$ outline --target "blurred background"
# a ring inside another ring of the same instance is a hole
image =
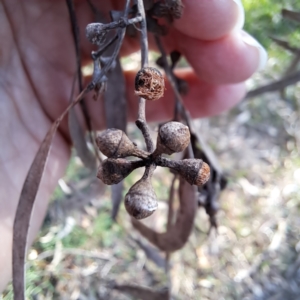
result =
[[[194,230],[186,246],[171,256],[171,268],[167,275],[165,269],[165,254],[158,251],[132,229],[129,217],[122,204],[116,223],[111,220],[110,188],[105,186],[86,169],[74,152],[65,177],[60,180],[51,201],[48,213],[39,236],[30,250],[27,268],[27,299],[92,299],[144,299],[121,285],[134,284],[160,289],[171,283],[174,299],[246,299],[300,299],[300,125],[300,0],[243,0],[246,13],[245,29],[262,43],[269,53],[268,66],[261,72],[256,74],[247,82],[248,90],[252,91],[259,87],[266,87],[251,93],[233,110],[216,117],[195,121],[203,138],[214,151],[229,181],[219,200],[218,233],[213,230],[208,236],[209,220],[203,208],[199,209]],[[166,169],[158,168],[153,184],[159,200],[159,210],[145,222],[158,231],[163,231],[166,223],[168,193],[172,178]],[[125,192],[140,178],[143,171],[139,169],[125,179]],[[123,66],[128,69],[138,67],[139,54],[123,59]],[[141,135],[131,123],[128,127],[128,136],[138,144],[142,143]],[[6,300],[13,298],[10,285],[1,297]],[[154,134],[158,124],[152,124]],[[180,64],[183,68],[187,64],[182,60]],[[299,12],[293,14],[283,9]],[[154,62],[157,54],[151,54]]]

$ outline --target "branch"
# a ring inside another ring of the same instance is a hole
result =
[[[300,71],[299,71],[289,75],[280,80],[275,81],[271,83],[248,92],[244,99],[255,97],[264,93],[277,91],[285,88],[290,85],[292,85],[300,81]]]
[[[283,18],[289,19],[297,22],[300,22],[300,12],[297,12],[285,9],[282,9],[282,14]]]
[[[300,53],[300,49],[298,48],[296,48],[290,45],[289,42],[273,37],[270,37],[273,41],[274,42],[281,47],[295,54],[299,54]]]

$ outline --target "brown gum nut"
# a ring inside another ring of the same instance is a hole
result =
[[[160,128],[157,140],[157,151],[163,153],[170,155],[174,153],[183,151],[187,147],[190,142],[190,132],[188,126],[178,122],[168,122]]]
[[[99,149],[102,153],[108,157],[113,157],[116,153],[118,149],[120,143],[122,139],[123,133],[122,131],[117,129],[112,128],[104,131],[100,133],[97,137],[96,142]]]
[[[104,160],[100,165],[98,169],[97,177],[105,183],[105,184],[110,185],[116,184],[120,182],[132,172],[136,167],[130,162],[125,159],[120,158],[118,159],[114,159],[110,158],[105,160]]]
[[[135,80],[135,94],[147,100],[153,100],[151,101],[157,100],[163,96],[164,94],[165,87],[164,78],[158,69],[150,67],[145,67],[140,70],[137,74]]]
[[[176,171],[188,182],[192,185],[200,186],[204,184],[209,180],[210,176],[210,168],[207,163],[203,162],[203,160],[199,159],[185,159],[176,161],[161,157],[157,157],[155,161],[158,166],[167,167],[172,169]]]
[[[122,158],[130,156],[135,156],[145,158],[148,156],[148,153],[137,148],[134,145],[123,131],[118,129],[110,128],[99,134],[96,141],[98,147],[101,152],[105,155],[110,158],[114,157],[115,158]]]
[[[202,166],[197,175],[195,179],[195,185],[199,186],[203,185],[209,180],[210,176],[210,168],[208,164],[204,162],[203,162]]]
[[[154,190],[151,184],[151,177],[152,173],[149,175],[144,176],[132,186],[128,192],[125,197],[125,207],[128,213],[133,217],[137,219],[143,219],[153,214],[153,213],[157,208],[158,204],[156,195]],[[148,170],[146,168],[145,175]]]
[[[204,184],[209,180],[210,174],[210,168],[207,163],[203,162],[201,159],[183,159],[185,160],[178,161],[178,163],[179,167],[177,169],[182,176],[192,185],[195,185],[200,186]]]

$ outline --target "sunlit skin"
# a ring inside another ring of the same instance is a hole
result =
[[[17,203],[26,174],[37,150],[52,122],[64,110],[69,100],[72,81],[76,69],[74,46],[66,3],[62,0],[0,0],[0,120],[0,161],[1,167],[0,176],[1,188],[0,205],[0,239],[1,243],[0,260],[0,291],[4,289],[11,276],[12,227]],[[175,23],[169,34],[164,40],[165,46],[168,51],[176,49],[184,54],[194,69],[178,71],[178,75],[188,81],[190,91],[184,100],[193,117],[200,117],[218,114],[232,107],[242,99],[245,93],[244,81],[257,70],[259,63],[259,50],[243,42],[241,28],[235,24],[240,23],[242,13],[233,0],[186,0],[183,18]],[[29,245],[33,241],[43,220],[50,196],[57,184],[58,179],[63,176],[70,157],[70,145],[66,120],[62,125],[54,140],[51,152],[38,194],[29,232]],[[170,119],[173,109],[173,96],[171,88],[167,84],[164,99],[147,104],[147,121],[157,121]],[[84,37],[84,29],[87,24],[94,21],[92,13],[86,1],[74,0],[81,31],[82,53],[84,64],[89,62],[90,53],[93,48]],[[134,120],[136,116],[137,98],[133,92],[135,71],[125,72],[127,88],[128,109],[129,119]],[[95,102],[88,97],[87,101],[94,129],[104,128],[102,101]],[[97,1],[100,10],[107,13],[111,9],[121,9],[124,5],[123,1]],[[122,50],[122,55],[126,55],[138,49],[140,41],[126,38]],[[151,37],[150,46],[154,48]]]

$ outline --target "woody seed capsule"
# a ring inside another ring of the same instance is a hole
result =
[[[200,159],[186,159],[178,161],[169,160],[169,159],[161,157],[156,159],[155,163],[160,166],[167,167],[172,169],[176,171],[183,177],[192,185],[195,185],[200,186],[204,184],[209,180],[210,174],[210,168],[208,164],[204,162]]]
[[[101,23],[91,23],[87,25],[86,30],[86,36],[89,41],[93,44],[99,45],[103,43],[107,34],[106,25]]]
[[[156,195],[153,188],[151,184],[151,179],[154,169],[153,165],[146,168],[145,172],[142,178],[133,185],[128,192],[125,197],[125,207],[128,213],[133,217],[137,219],[142,219],[146,218],[152,214],[156,210],[158,205]]]
[[[143,161],[139,160],[135,161],[128,161],[125,159],[120,158],[118,159],[109,158],[109,159],[104,160],[100,165],[98,169],[97,177],[105,183],[105,184],[110,185],[116,184],[120,182],[126,177],[135,169],[144,165]]]
[[[156,149],[153,154],[153,156],[157,156],[163,153],[170,155],[174,153],[181,152],[187,147],[190,142],[190,132],[188,126],[178,122],[168,122],[161,127],[158,134],[157,139],[157,145]]]
[[[134,156],[142,158],[147,158],[149,155],[149,153],[139,149],[134,145],[123,131],[118,129],[111,128],[104,131],[97,136],[96,142],[99,149],[103,154],[110,158],[122,158],[130,156]]]

